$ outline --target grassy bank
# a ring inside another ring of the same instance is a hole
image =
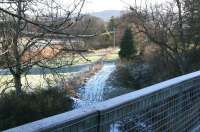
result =
[[[92,50],[91,52],[84,55],[84,56],[87,59],[82,58],[84,57],[78,56],[74,61],[76,63],[74,63],[75,65],[80,64],[84,64],[90,62],[94,62],[98,61],[98,60],[103,58],[104,61],[113,61],[118,59],[119,58],[118,53],[119,49],[117,48],[109,48],[105,49],[97,50]]]
[[[48,86],[47,84],[47,80],[58,80],[59,78],[52,74],[46,74],[45,76],[43,75],[27,75],[25,78],[23,75],[22,79],[22,83],[24,90],[28,87],[31,87],[29,88],[33,89],[40,87],[44,87],[43,88]],[[6,82],[10,82],[11,81],[13,77],[10,75],[1,75],[0,78],[0,94],[1,92],[1,91],[7,87]],[[62,74],[58,74],[58,76],[62,76],[62,78],[68,79],[71,75],[71,73],[64,73]],[[15,90],[14,89],[14,87],[13,89],[12,87],[5,91]],[[12,81],[9,85],[10,86],[14,85],[13,84]],[[54,83],[57,83],[55,82],[51,81]]]

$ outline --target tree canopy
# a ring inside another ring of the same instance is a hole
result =
[[[136,1],[133,6],[130,7],[131,10],[130,17],[132,17],[132,21],[139,32],[145,34],[151,42],[159,46],[169,59],[171,64],[178,69],[180,73],[184,74],[190,71],[191,63],[192,58],[191,57],[192,52],[197,52],[199,49],[199,40],[200,34],[199,29],[200,23],[199,25],[200,15],[199,17],[200,12],[199,8],[200,2],[199,0],[176,0],[162,4],[150,5],[146,2],[144,7],[139,7],[139,5]]]
[[[46,1],[34,0],[29,1],[19,0],[6,0],[0,3],[0,23],[5,26],[0,26],[0,50],[1,54],[0,59],[4,61],[0,61],[0,67],[9,70],[12,76],[12,79],[1,84],[1,87],[5,87],[4,91],[9,88],[14,87],[16,90],[16,94],[19,95],[22,93],[22,77],[27,75],[31,68],[36,66],[46,68],[56,68],[68,65],[74,60],[74,53],[80,54],[81,51],[76,49],[72,46],[70,46],[69,41],[65,40],[56,45],[52,40],[53,37],[58,36],[65,38],[70,38],[83,36],[79,34],[69,34],[68,29],[78,21],[79,21],[81,17],[80,13],[83,6],[86,0],[81,0],[75,1],[66,9],[63,4],[57,1],[51,0]],[[65,61],[59,61],[65,58]],[[29,87],[29,85],[26,86]]]

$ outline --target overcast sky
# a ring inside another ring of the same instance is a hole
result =
[[[131,4],[131,3],[136,0],[86,0],[86,3],[84,7],[84,12],[88,12],[88,13],[101,11],[106,10],[126,10],[127,6],[128,7],[127,3]],[[150,1],[158,3],[166,1],[167,0],[148,0]],[[140,1],[142,0],[138,0],[136,1]]]

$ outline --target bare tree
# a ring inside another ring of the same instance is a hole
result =
[[[77,38],[82,37],[90,37],[93,35],[87,35],[77,34],[71,35],[67,29],[77,22],[81,17],[81,11],[84,4],[86,0],[71,0],[67,1],[69,6],[62,6],[61,0],[1,0],[0,3],[0,24],[1,22],[0,31],[1,64],[1,68],[5,68],[9,70],[13,77],[12,81],[16,90],[16,94],[20,95],[22,91],[22,75],[26,75],[30,70],[30,69],[36,65],[42,67],[51,68],[57,68],[71,64],[75,58],[75,54],[80,54],[86,50],[76,49],[72,46],[68,40]],[[63,41],[61,41],[56,45],[52,38],[62,38]],[[58,63],[64,58],[67,58],[62,63]]]
[[[135,0],[134,6],[130,6],[131,12],[130,14],[133,19],[132,20],[132,21],[135,25],[137,27],[138,31],[146,35],[151,42],[160,46],[162,50],[164,50],[171,59],[172,62],[180,69],[181,73],[185,73],[188,72],[189,65],[188,62],[189,59],[188,54],[189,51],[196,48],[187,38],[188,34],[187,30],[188,24],[186,21],[187,15],[186,17],[185,6],[185,2],[187,1],[181,0],[175,0],[171,2],[167,2],[163,4],[156,5],[150,4],[152,3],[147,3],[147,1],[142,1],[145,5],[139,4],[138,5],[137,0]],[[191,9],[190,11],[191,13],[195,10]]]

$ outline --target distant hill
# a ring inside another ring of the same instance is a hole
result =
[[[121,15],[121,11],[119,10],[106,10],[104,11],[92,13],[90,15],[98,17],[104,20],[104,21],[108,21],[112,16],[117,17],[119,17]]]

